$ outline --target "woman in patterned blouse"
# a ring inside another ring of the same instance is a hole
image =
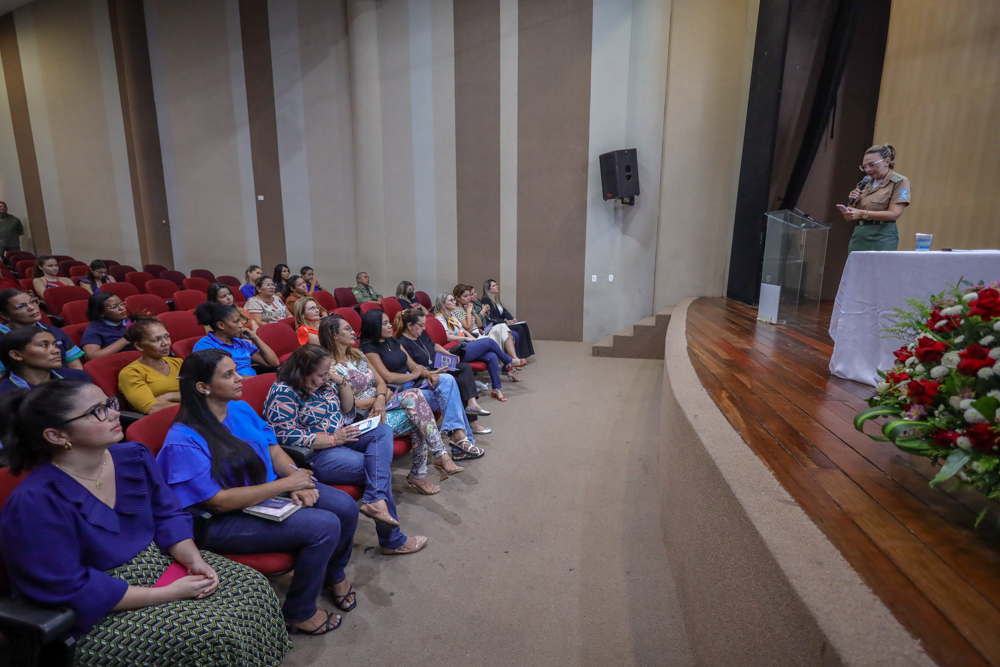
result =
[[[256,281],[257,294],[248,299],[245,305],[246,312],[260,325],[277,322],[287,316],[287,310],[281,299],[275,292],[275,285],[273,279],[269,276],[263,276]]]
[[[391,464],[393,449],[392,428],[384,423],[361,435],[351,424],[355,416],[353,388],[343,376],[331,372],[329,353],[321,346],[306,344],[294,351],[282,366],[265,402],[264,415],[276,435],[279,444],[293,447],[304,456],[319,481],[329,485],[360,485],[365,487],[360,512],[375,521],[382,552],[386,554],[404,554],[418,552],[428,542],[425,536],[408,537],[400,530],[391,488]]]
[[[434,455],[434,467],[439,471],[441,480],[464,470],[453,461],[437,427],[433,412],[419,390],[411,389],[396,394],[387,409],[387,389],[385,383],[369,366],[365,356],[352,346],[355,334],[350,325],[340,315],[330,315],[322,320],[319,331],[320,344],[329,352],[333,372],[348,379],[353,389],[356,407],[366,410],[372,415],[381,415],[396,435],[410,434],[413,445],[411,472],[407,477],[407,482],[425,495],[434,495],[441,489],[427,480],[427,449]]]

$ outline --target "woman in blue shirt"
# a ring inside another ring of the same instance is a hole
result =
[[[27,389],[53,380],[68,379],[91,383],[91,379],[85,371],[63,367],[60,348],[54,337],[49,331],[33,327],[23,327],[12,331],[0,340],[0,363],[5,368],[0,384],[0,395],[17,388]]]
[[[181,408],[157,458],[166,480],[184,507],[199,506],[212,514],[202,528],[204,536],[199,543],[205,548],[226,553],[296,552],[294,572],[283,609],[287,629],[294,633],[321,635],[338,628],[342,617],[316,608],[316,598],[325,589],[336,606],[346,613],[356,606],[356,597],[344,570],[351,556],[359,508],[347,493],[313,481],[309,471],[296,468],[288,455],[278,446],[273,430],[242,400],[242,380],[230,355],[215,349],[194,352],[183,361],[180,378]],[[277,523],[240,511],[284,493],[303,508]]]
[[[134,347],[125,337],[129,324],[125,303],[115,294],[107,292],[97,292],[89,297],[86,315],[90,323],[85,330],[81,338],[81,345],[87,361],[124,351],[135,351]]]
[[[41,323],[42,312],[39,306],[39,299],[32,294],[18,289],[10,288],[0,291],[0,337],[17,328],[30,327],[47,330],[55,337],[56,343],[62,351],[63,365],[72,368],[82,370],[84,353],[69,337],[58,328],[53,326],[47,326]]]
[[[238,309],[234,306],[226,306],[216,303],[206,302],[196,307],[195,314],[198,323],[212,330],[195,344],[193,350],[218,349],[228,353],[236,364],[239,374],[243,376],[256,376],[256,372],[251,365],[274,367],[280,365],[277,356],[254,332],[243,327]]]
[[[108,269],[106,264],[101,260],[93,260],[90,265],[87,277],[76,280],[77,285],[86,289],[92,293],[97,293],[103,284],[116,282],[114,278],[108,275]]]
[[[139,664],[265,666],[278,665],[290,647],[281,619],[277,599],[265,578],[251,569],[214,554],[199,552],[192,538],[191,519],[166,485],[148,449],[134,442],[116,444],[122,435],[116,398],[109,399],[94,385],[68,381],[47,383],[33,389],[10,392],[0,402],[0,413],[5,415],[1,437],[14,475],[30,471],[10,496],[0,516],[0,545],[16,593],[40,605],[70,607],[76,614],[72,632],[77,638],[74,664],[128,667]],[[175,560],[187,573],[166,586],[153,586]]]

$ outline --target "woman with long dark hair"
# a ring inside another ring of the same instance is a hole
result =
[[[198,323],[211,329],[208,334],[195,343],[194,350],[219,349],[229,354],[236,363],[240,374],[246,376],[257,375],[252,365],[276,368],[279,364],[278,357],[271,349],[253,330],[243,328],[239,312],[235,306],[224,306],[217,303],[206,302],[195,308],[195,316]]]
[[[124,351],[134,351],[134,347],[125,336],[131,323],[127,317],[127,310],[124,302],[116,294],[100,291],[91,295],[88,300],[86,315],[90,323],[86,328],[81,338],[81,346],[88,361]]]
[[[245,309],[236,304],[233,288],[223,283],[215,282],[210,285],[207,291],[206,301],[210,303],[215,303],[226,306],[232,306],[236,308],[240,315],[240,323],[243,328],[255,333],[259,326],[255,320],[249,316]]]
[[[157,458],[167,482],[184,507],[199,506],[213,515],[201,527],[204,537],[200,542],[205,549],[230,553],[296,551],[295,571],[283,607],[286,625],[291,633],[318,635],[337,629],[341,616],[317,609],[316,600],[324,588],[337,608],[349,612],[356,604],[356,597],[344,570],[351,556],[359,508],[347,494],[320,483],[313,483],[310,471],[298,469],[278,444],[273,430],[242,400],[242,379],[229,355],[220,350],[203,350],[190,354],[182,364],[180,380],[181,408]],[[243,509],[284,494],[303,507],[280,522],[273,522],[244,513]]]
[[[107,397],[94,385],[66,380],[8,393],[0,402],[0,437],[13,474],[29,473],[11,494],[0,517],[0,537],[5,565],[16,593],[38,604],[74,610],[75,664],[126,667],[142,664],[199,665],[218,667],[269,667],[279,664],[291,647],[280,614],[278,600],[265,578],[250,568],[209,552],[200,552],[192,538],[192,519],[168,487],[147,447],[133,442],[118,443],[122,436],[117,399]],[[169,584],[156,587],[159,578],[176,562],[185,574]]]
[[[289,267],[285,264],[279,263],[274,268],[272,276],[274,282],[278,293],[282,292],[291,275]]]
[[[35,327],[23,327],[14,330],[0,338],[0,367],[4,368],[0,381],[0,394],[19,388],[29,388],[55,380],[69,379],[90,383],[90,378],[86,371],[63,367],[60,347],[50,331]]]
[[[487,322],[492,322],[497,325],[506,323],[510,330],[516,334],[516,349],[518,358],[526,359],[534,354],[534,351],[527,323],[514,323],[516,319],[513,313],[501,301],[499,285],[495,279],[487,279],[483,284],[483,292],[481,302],[483,306],[482,318]]]
[[[108,275],[108,266],[101,260],[95,260],[91,262],[87,276],[84,278],[77,279],[77,285],[86,289],[92,293],[97,293],[100,289],[101,285],[115,282],[114,278]]]

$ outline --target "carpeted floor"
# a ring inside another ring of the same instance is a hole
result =
[[[395,461],[393,488],[405,532],[429,536],[428,548],[416,555],[388,557],[378,554],[373,522],[362,517],[348,574],[359,592],[358,604],[337,631],[320,638],[297,637],[285,666],[378,664],[388,667],[504,665],[520,666],[693,665],[664,552],[655,493],[655,471],[663,361],[593,358],[586,343],[537,342],[534,362],[523,371],[524,383],[504,385],[507,404],[483,396],[480,403],[494,414],[481,420],[495,432],[480,440],[488,452],[482,459],[465,463],[466,471],[442,483],[442,493],[428,498],[405,489],[408,456]]]

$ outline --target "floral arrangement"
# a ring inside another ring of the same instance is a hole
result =
[[[890,417],[880,426],[884,437],[869,436],[876,440],[890,441],[907,453],[928,457],[943,466],[932,482],[932,486],[954,477],[992,500],[1000,499],[1000,289],[1000,283],[974,285],[960,279],[959,284],[931,297],[929,305],[918,299],[906,300],[912,310],[895,309],[892,317],[896,323],[885,330],[887,335],[910,341],[895,352],[897,363],[889,372],[879,371],[880,381],[867,409],[855,416],[855,427],[862,431],[866,421],[882,417]]]

